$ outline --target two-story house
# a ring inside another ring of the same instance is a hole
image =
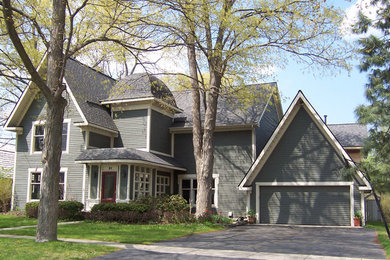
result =
[[[98,202],[128,202],[144,195],[159,196],[165,194],[181,194],[191,206],[195,206],[197,185],[192,142],[191,91],[172,92],[163,82],[154,76],[146,74],[135,74],[117,81],[70,58],[67,63],[64,81],[66,87],[65,96],[68,102],[64,118],[63,141],[60,178],[60,200],[77,200],[85,204],[86,211]],[[247,87],[263,94],[247,108],[243,110],[239,99],[224,97],[219,99],[216,125],[213,181],[213,205],[222,215],[244,216],[249,209],[256,210],[260,223],[281,223],[335,225],[351,225],[354,211],[364,209],[364,193],[371,189],[362,175],[357,172],[351,181],[344,181],[336,172],[345,166],[353,166],[353,162],[342,146],[301,93],[296,97],[287,113],[283,116],[279,98],[270,92],[278,92],[275,82],[263,85],[252,85]],[[23,208],[26,202],[39,200],[42,165],[40,161],[45,131],[45,101],[34,84],[29,84],[7,121],[5,129],[16,132],[16,157],[12,203],[12,208]],[[340,205],[334,206],[328,201],[340,197]]]

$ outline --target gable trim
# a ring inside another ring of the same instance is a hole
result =
[[[78,103],[74,95],[65,78],[64,76],[63,80],[66,86],[66,90],[68,93],[71,99],[80,115],[84,122],[84,123],[88,123],[88,122]]]
[[[260,172],[281,139],[285,133],[301,107],[303,107],[312,119],[313,121],[332,146],[338,155],[351,167],[356,167],[356,165],[340,144],[315,110],[303,94],[302,91],[299,91],[285,114],[258,157],[249,169],[247,173],[240,183],[238,189],[243,190],[253,183],[255,178]],[[360,171],[356,171],[356,173],[370,191],[371,187],[369,183]]]
[[[17,126],[20,124],[28,110],[35,96],[39,91],[39,87],[32,88],[33,81],[30,80],[29,84],[27,86],[24,90],[22,94],[12,111],[5,124],[4,125],[4,129],[8,131],[14,131],[18,133],[19,135],[19,130],[20,130]],[[9,125],[15,116],[15,114],[21,109],[23,110],[21,112],[21,116],[18,116],[17,120],[15,125],[13,125],[17,127],[13,127],[9,126]],[[47,53],[45,52],[41,60],[36,69],[38,73],[40,69],[46,60]],[[22,102],[27,102],[27,103],[22,106]],[[26,97],[28,99],[25,101]],[[29,97],[25,96],[29,95]],[[22,107],[22,108],[20,108],[21,105]]]

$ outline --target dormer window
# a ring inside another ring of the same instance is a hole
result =
[[[34,153],[41,153],[43,149],[44,144],[45,132],[45,121],[35,121],[34,123],[33,121],[32,135],[31,152]],[[69,126],[70,120],[66,119],[63,124],[62,135],[62,151],[64,152],[68,152],[69,132]]]

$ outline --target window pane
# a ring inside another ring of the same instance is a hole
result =
[[[64,176],[65,176],[64,172],[60,172],[59,178],[59,182],[60,184],[66,182],[64,180]]]
[[[62,136],[62,151],[66,151],[67,143],[67,135],[68,123],[63,123]]]
[[[90,198],[92,199],[96,199],[97,197],[98,179],[99,167],[95,165],[91,167],[91,183]]]
[[[31,199],[40,199],[40,184],[32,184],[31,187]]]
[[[126,165],[121,165],[120,183],[120,199],[124,199],[123,200],[127,198],[127,192],[128,174],[128,166]]]
[[[64,200],[64,184],[59,184],[59,200]]]
[[[190,190],[182,190],[182,194],[183,198],[187,201],[188,204],[190,200]]]
[[[182,180],[182,188],[190,188],[191,180]]]
[[[34,151],[42,151],[43,149],[44,142],[44,138],[42,137],[35,137],[34,144]]]
[[[36,125],[35,128],[35,136],[41,135],[42,137],[44,134],[44,125]]]
[[[32,183],[40,183],[40,178],[41,180],[40,176],[41,178],[41,173],[39,172],[34,172],[36,173],[32,173]]]
[[[193,188],[196,189],[197,189],[197,180],[195,179],[193,179]]]

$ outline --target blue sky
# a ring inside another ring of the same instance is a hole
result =
[[[289,64],[286,68],[277,72],[275,78],[282,96],[283,102],[282,104],[285,111],[299,90],[302,90],[309,101],[321,116],[328,115],[328,123],[353,123],[358,121],[354,112],[357,106],[363,104],[367,104],[364,94],[367,77],[367,73],[360,73],[358,66],[359,62],[356,60],[351,72],[343,71],[330,76],[328,75],[324,76],[318,75],[302,70],[300,65],[293,63]],[[339,0],[330,2],[345,10],[355,4],[357,1],[342,1]]]

